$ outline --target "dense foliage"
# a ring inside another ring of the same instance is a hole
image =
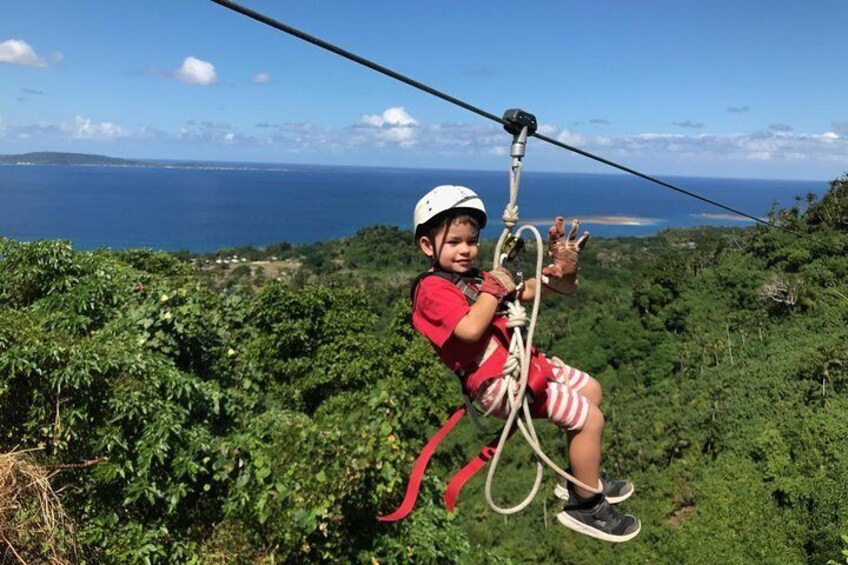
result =
[[[0,242],[0,453],[33,447],[41,464],[61,470],[52,480],[77,527],[79,555],[89,563],[452,562],[821,562],[844,559],[848,514],[844,477],[848,476],[848,284],[848,179],[839,179],[825,196],[773,214],[781,225],[801,236],[775,230],[672,230],[653,238],[592,241],[585,252],[582,289],[574,299],[551,299],[542,312],[538,344],[598,376],[605,388],[606,467],[635,481],[638,493],[624,506],[643,520],[643,531],[634,542],[615,547],[571,533],[556,522],[553,494],[541,495],[526,513],[504,520],[484,507],[481,479],[470,484],[454,517],[440,507],[444,479],[484,442],[470,425],[463,425],[439,452],[413,517],[395,526],[376,523],[375,516],[399,502],[413,456],[459,400],[457,383],[408,325],[407,283],[422,265],[406,231],[371,227],[351,239],[306,246],[279,245],[261,250],[227,250],[248,259],[294,261],[297,270],[277,280],[203,267],[203,259],[141,250],[75,252],[67,242]],[[511,501],[523,497],[531,479],[528,452],[516,438],[498,477],[497,496]],[[565,455],[564,438],[554,428],[538,426],[551,455]]]

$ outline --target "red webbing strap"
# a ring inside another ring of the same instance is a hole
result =
[[[543,374],[538,364],[547,362],[530,358],[531,368],[528,374],[527,388],[526,393],[530,395],[531,402],[542,402],[540,410],[547,404],[547,394],[548,380]]]
[[[469,462],[458,472],[453,476],[444,493],[444,501],[448,510],[453,512],[456,506],[456,501],[464,485],[481,469],[491,460],[495,453],[499,438],[495,438],[486,445],[476,457]],[[528,380],[528,392],[535,401],[542,399],[546,402],[546,392],[548,381],[539,371],[531,371]],[[512,436],[518,427],[513,427],[508,437]]]
[[[453,476],[446,489],[443,498],[448,511],[453,512],[456,506],[456,501],[464,485],[481,469],[491,460],[495,453],[499,439],[497,436],[485,446],[475,458],[470,461],[458,472]],[[508,437],[511,437],[517,428],[513,427]]]
[[[463,406],[454,412],[445,424],[430,439],[424,447],[415,462],[407,487],[404,499],[399,507],[392,514],[378,516],[378,520],[382,522],[393,522],[404,518],[411,512],[416,502],[425,470],[439,443],[461,419],[467,409]]]

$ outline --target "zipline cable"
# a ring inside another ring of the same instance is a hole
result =
[[[769,222],[706,197],[630,168],[572,146],[566,144],[538,133],[534,133],[533,137],[604,164],[615,168],[683,194],[733,213],[737,214],[751,220],[769,227],[776,227],[795,235],[800,235],[789,229]]]
[[[502,125],[508,123],[503,118],[404,75],[281,22],[230,0],[211,0],[212,2],[343,57],[469,111]],[[538,133],[533,133],[532,137],[622,171],[743,217],[770,228],[776,228],[788,233],[810,240],[815,241],[811,236],[796,232],[786,227],[768,222],[762,219],[698,194],[649,175]]]

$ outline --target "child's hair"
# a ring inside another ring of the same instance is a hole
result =
[[[468,209],[457,208],[448,210],[438,215],[419,227],[416,236],[416,243],[422,236],[426,236],[433,245],[437,235],[446,228],[455,223],[462,224],[470,224],[474,229],[479,231],[480,227],[480,218],[473,213],[469,213]]]

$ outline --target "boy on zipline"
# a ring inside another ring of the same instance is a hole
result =
[[[461,186],[443,185],[435,188],[419,200],[414,210],[414,233],[416,243],[431,262],[429,271],[417,280],[413,293],[412,323],[433,345],[441,359],[451,370],[462,376],[464,389],[489,413],[505,419],[511,410],[503,372],[512,332],[499,308],[504,299],[515,294],[516,284],[507,268],[498,267],[489,272],[476,269],[474,263],[478,253],[478,234],[485,226],[487,218],[483,203],[472,190]],[[532,355],[527,391],[533,395],[532,412],[534,417],[546,418],[568,432],[570,469],[576,479],[585,485],[600,485],[602,493],[594,493],[575,484],[557,485],[556,494],[567,502],[557,517],[566,527],[605,541],[620,542],[632,539],[640,532],[641,522],[632,515],[623,515],[612,505],[629,498],[634,489],[631,482],[609,479],[600,473],[601,445],[604,417],[598,407],[602,398],[602,388],[595,379],[555,358],[549,359],[539,352]],[[549,232],[548,251],[553,263],[543,270],[546,281],[527,280],[517,295],[521,301],[532,301],[536,292],[573,294],[578,288],[577,269],[578,257],[588,238],[588,232],[576,240],[578,222],[573,223],[569,235],[565,234],[561,217]]]

